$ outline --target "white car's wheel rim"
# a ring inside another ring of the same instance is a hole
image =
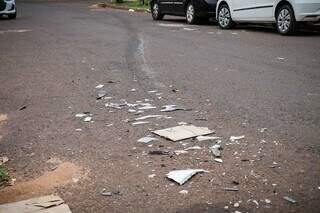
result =
[[[186,13],[187,19],[189,23],[193,21],[194,17],[194,9],[193,5],[189,5],[187,9],[187,15]]]
[[[219,15],[219,22],[222,27],[225,27],[229,25],[231,17],[229,10],[225,7],[224,6],[221,10],[220,8]]]
[[[279,13],[277,22],[279,30],[282,32],[287,32],[289,29],[291,22],[291,17],[290,13],[288,9],[284,9],[279,12]]]
[[[156,2],[153,6],[153,12],[152,10],[154,17],[158,17],[159,11],[159,7],[157,3]]]

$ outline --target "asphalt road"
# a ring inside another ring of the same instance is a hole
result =
[[[320,136],[320,30],[312,28],[290,37],[279,36],[271,27],[252,25],[241,25],[231,31],[222,31],[213,22],[197,26],[186,25],[183,18],[167,17],[164,21],[154,22],[149,14],[107,9],[89,9],[90,3],[82,1],[56,2],[31,1],[18,3],[19,14],[16,20],[0,19],[0,114],[8,114],[8,120],[0,123],[0,154],[11,158],[6,167],[11,176],[16,178],[16,188],[9,190],[10,186],[0,190],[1,203],[57,192],[67,203],[73,212],[226,212],[317,212],[319,208]],[[135,141],[154,130],[178,125],[178,121],[211,128],[221,137],[223,164],[214,162],[208,147],[215,142],[197,142],[191,139],[175,143],[160,138],[150,146]],[[103,105],[109,102],[119,102],[122,98],[132,103],[138,100],[151,102],[158,109],[146,110],[142,115],[159,114],[161,105],[174,104],[193,110],[167,113],[172,119],[151,119],[149,124],[134,126],[126,120],[138,117],[124,110],[109,109]],[[48,182],[58,182],[53,188],[38,183],[36,178],[53,170],[47,162],[53,158],[58,165],[67,162],[81,168],[79,181],[64,182],[58,183],[63,173]],[[205,169],[210,173],[199,174],[182,186],[176,185],[164,177],[172,169],[198,168]],[[147,154],[149,150],[157,149],[180,150],[192,146],[200,146],[203,150],[191,150],[188,154],[168,156],[152,156]],[[97,84],[103,84],[111,100],[96,100]],[[83,122],[74,115],[83,112],[92,112],[93,122]],[[103,187],[108,191],[119,191],[120,195],[108,197],[99,194]],[[229,136],[246,135],[239,143],[230,143]],[[289,196],[297,200],[297,204],[290,204],[282,196]],[[224,191],[224,187],[239,187],[237,192]],[[20,184],[36,179],[27,188]],[[188,194],[180,194],[180,190],[188,190]],[[149,93],[152,89],[162,94]],[[237,201],[241,207],[233,207]]]

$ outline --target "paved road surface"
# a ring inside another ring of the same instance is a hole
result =
[[[196,26],[187,26],[182,18],[169,17],[162,22],[154,22],[148,14],[106,9],[88,9],[89,2],[44,2],[36,1],[18,3],[19,13],[17,20],[0,20],[0,113],[8,115],[8,120],[0,123],[0,155],[7,155],[10,159],[6,166],[11,175],[17,179],[15,188],[6,187],[0,196],[1,203],[56,192],[65,200],[74,212],[224,212],[227,205],[230,212],[237,210],[243,212],[316,212],[319,208],[319,181],[320,66],[320,32],[312,29],[291,37],[280,36],[270,27],[244,25],[229,31],[222,31],[213,23]],[[216,135],[222,138],[222,164],[214,162],[208,148],[213,142],[198,142],[191,140],[173,143],[164,139],[154,142],[153,147],[135,142],[152,130],[178,125],[179,121],[216,129]],[[173,119],[150,120],[150,124],[134,126],[124,121],[136,117],[125,109],[117,110],[104,107],[106,102],[118,102],[122,99],[132,103],[138,100],[151,99],[157,109],[147,111],[142,115],[159,114],[159,107],[168,104],[176,104],[193,110],[168,113]],[[171,169],[202,168],[210,172],[198,175],[182,186],[178,186],[164,177]],[[149,156],[147,151],[158,148],[173,150],[182,149],[196,145],[204,149],[177,156]],[[70,181],[59,165],[67,163],[81,169],[78,176]],[[113,99],[96,101],[96,84],[105,84],[104,88]],[[57,165],[60,173],[43,184],[37,184],[37,177],[56,171],[52,164]],[[93,113],[93,122],[85,123],[74,116],[81,112]],[[104,187],[108,191],[120,191],[121,195],[105,197],[99,193]],[[245,139],[231,145],[228,137],[233,136],[245,135]],[[284,200],[282,196],[289,196],[297,200],[298,204],[292,204]],[[237,186],[239,192],[228,192],[223,188]],[[182,189],[188,190],[189,194],[179,194]],[[151,90],[156,90],[162,94],[147,93]],[[240,208],[235,208],[234,203],[240,201]],[[266,203],[264,199],[271,199],[271,204]],[[55,188],[47,186],[56,182]]]

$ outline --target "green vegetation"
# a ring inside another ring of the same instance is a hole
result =
[[[134,9],[149,9],[149,0],[140,1],[140,0],[133,1],[121,0],[114,0],[111,2],[115,5],[119,6],[123,6]]]
[[[8,175],[4,168],[0,166],[0,186],[9,180],[9,176]]]

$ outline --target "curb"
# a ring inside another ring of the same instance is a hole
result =
[[[135,8],[124,6],[117,5],[109,3],[99,3],[89,6],[89,8],[94,9],[100,9],[107,8],[123,10],[129,11],[130,10],[134,10],[129,12],[131,12],[150,13],[150,10],[148,9],[139,8]]]

